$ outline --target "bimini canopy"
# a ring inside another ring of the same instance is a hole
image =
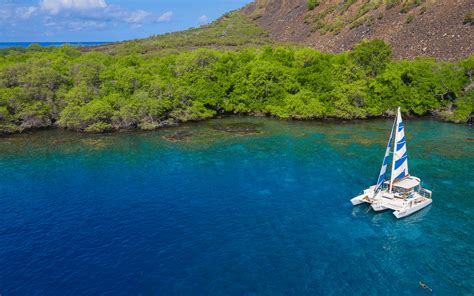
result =
[[[395,182],[393,185],[395,187],[405,189],[411,189],[418,186],[420,184],[420,180],[418,178],[410,176],[409,176]]]

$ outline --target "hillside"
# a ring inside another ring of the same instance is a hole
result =
[[[256,0],[242,9],[227,13],[211,24],[178,32],[93,47],[85,47],[80,50],[84,52],[93,50],[114,54],[128,54],[133,53],[146,54],[209,47],[221,49],[236,49],[246,46],[256,46],[268,44],[288,43],[309,46],[324,52],[335,53],[351,49],[354,45],[365,39],[382,39],[392,46],[394,59],[411,58],[422,55],[436,58],[440,60],[457,60],[465,58],[474,53],[474,1],[470,0],[298,0]]]
[[[114,54],[124,54],[135,53],[146,54],[161,51],[178,51],[184,49],[191,49],[211,47],[220,49],[227,48],[238,48],[244,46],[257,46],[273,43],[264,29],[258,26],[255,21],[245,14],[240,11],[234,11],[224,15],[217,20],[210,24],[196,28],[160,35],[153,36],[148,38],[133,40],[91,47],[82,47],[81,51],[85,52],[93,50]]]
[[[467,57],[474,52],[474,1],[470,0],[354,0],[257,0],[241,10],[256,21],[258,25],[267,31],[272,39],[277,41],[301,43],[326,52],[340,52],[351,48],[365,38],[370,39],[381,38],[392,46],[395,58],[411,58],[416,56],[425,55],[445,60],[455,60]]]

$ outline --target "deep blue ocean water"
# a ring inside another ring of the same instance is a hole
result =
[[[0,48],[17,47],[27,47],[32,44],[38,44],[42,46],[60,46],[65,44],[83,46],[92,46],[106,44],[110,42],[0,42]]]
[[[118,133],[109,135],[85,135],[55,130],[0,138],[0,294],[5,295],[426,295],[431,293],[420,288],[418,282],[423,281],[433,289],[433,295],[472,295],[474,291],[474,131],[471,127],[425,120],[409,120],[405,122],[410,172],[424,180],[424,186],[432,190],[434,201],[431,206],[402,220],[397,220],[390,211],[375,214],[366,206],[352,207],[349,199],[374,182],[379,171],[392,121],[379,120],[348,123],[294,122],[245,117],[214,120],[151,132]]]

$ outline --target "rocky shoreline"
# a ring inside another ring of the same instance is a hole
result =
[[[181,126],[184,124],[195,123],[211,120],[228,118],[265,117],[272,118],[284,121],[290,121],[301,122],[305,121],[309,122],[313,121],[314,122],[350,123],[371,120],[389,119],[394,117],[388,112],[381,116],[373,116],[364,118],[350,119],[346,119],[330,117],[324,118],[298,119],[284,119],[262,113],[234,114],[221,114],[208,118],[196,120],[192,120],[184,122],[180,122],[176,120],[165,120],[159,123],[152,129],[140,129],[139,127],[131,128],[119,128],[98,132],[91,132],[70,130],[61,127],[57,124],[53,122],[50,126],[32,127],[19,130],[10,130],[0,129],[0,137],[3,137],[16,134],[29,133],[37,131],[58,129],[71,131],[72,132],[86,134],[106,134],[123,132],[148,131]],[[448,123],[472,125],[472,115],[467,122],[456,122],[445,120],[445,118],[441,116],[442,112],[431,112],[433,113],[422,116],[412,116],[404,114],[405,119],[412,120],[424,120],[429,119]],[[230,133],[255,133],[255,127],[238,124],[228,124],[221,126],[217,125],[212,127],[214,129]],[[167,140],[172,142],[188,138],[190,135],[185,132],[177,132],[177,133],[165,136]]]

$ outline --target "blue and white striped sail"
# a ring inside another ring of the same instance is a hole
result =
[[[389,162],[391,145],[392,145],[393,134],[394,128],[396,121],[394,121],[386,149],[386,151],[381,168],[376,186],[375,191],[376,192],[378,191],[385,180],[387,168]]]
[[[391,176],[391,183],[408,175],[408,167],[407,150],[404,126],[401,115],[400,108],[398,108],[397,121],[395,129],[395,140],[393,160]]]

